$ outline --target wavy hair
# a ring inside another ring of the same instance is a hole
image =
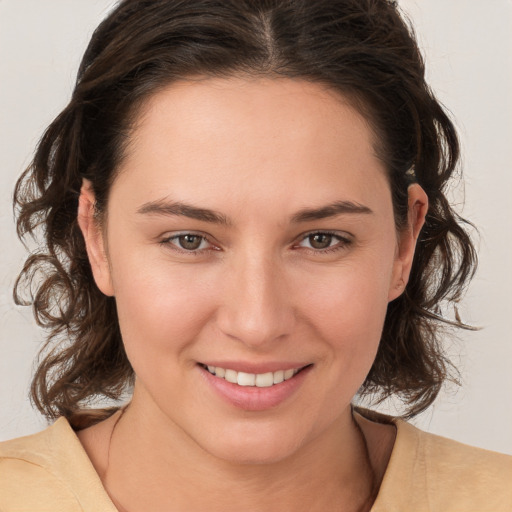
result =
[[[409,22],[393,2],[385,0],[122,0],[94,32],[81,64],[70,102],[44,133],[31,164],[17,182],[14,200],[19,238],[34,235],[40,247],[28,257],[15,285],[14,294],[17,304],[32,305],[37,322],[49,331],[31,387],[32,401],[48,419],[62,415],[75,422],[80,409],[99,397],[118,399],[133,381],[133,372],[123,348],[114,298],[103,295],[96,287],[77,220],[77,205],[83,178],[92,181],[99,220],[107,206],[109,192],[141,106],[156,91],[178,80],[194,76],[232,76],[238,74],[303,79],[323,84],[347,97],[370,124],[377,138],[376,149],[388,172],[398,229],[407,222],[407,186],[417,180],[429,197],[429,210],[418,242],[410,279],[403,294],[389,304],[378,353],[360,393],[384,399],[397,394],[406,404],[405,417],[415,416],[434,401],[451,369],[442,349],[442,326],[467,327],[457,318],[442,318],[439,305],[457,303],[476,268],[476,254],[463,220],[452,209],[444,193],[457,168],[459,145],[454,126],[426,83],[424,64]]]

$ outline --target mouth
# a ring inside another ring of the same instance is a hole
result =
[[[219,396],[225,401],[236,408],[246,411],[259,412],[273,409],[285,403],[298,393],[314,364],[286,363],[275,363],[256,364],[245,361],[235,362],[212,361],[208,363],[196,363],[205,378],[204,382]]]
[[[278,370],[273,372],[257,373],[249,373],[221,367],[201,364],[199,365],[216,377],[233,384],[244,387],[269,388],[280,384],[291,379],[311,365],[308,365],[296,368]]]

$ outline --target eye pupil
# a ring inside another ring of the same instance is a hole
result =
[[[327,234],[323,233],[318,233],[309,236],[309,241],[312,247],[316,249],[323,249],[327,248],[331,245],[332,239],[332,235]]]
[[[198,249],[201,244],[202,239],[199,235],[185,234],[187,235],[182,235],[178,238],[180,246],[184,249],[189,250],[193,250]]]

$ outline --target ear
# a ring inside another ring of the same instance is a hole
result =
[[[95,195],[90,181],[84,178],[82,185],[79,199],[78,214],[77,220],[86,244],[86,248],[93,275],[96,283],[98,287],[105,295],[110,296],[114,295],[109,264],[107,256],[106,247],[103,231],[98,221],[95,217]]]
[[[408,282],[413,260],[416,244],[419,234],[424,224],[426,215],[428,210],[428,198],[425,192],[421,186],[417,184],[411,184],[408,189],[408,218],[407,225],[399,234],[397,252],[394,265],[393,274],[390,286],[388,300],[392,301],[402,294]]]

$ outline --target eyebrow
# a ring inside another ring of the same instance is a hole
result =
[[[167,216],[182,216],[214,224],[219,224],[227,226],[231,224],[227,217],[223,214],[209,209],[201,208],[186,204],[181,202],[167,201],[168,200],[160,200],[146,203],[137,210],[137,213],[144,214],[149,214]]]
[[[309,208],[303,209],[293,215],[292,220],[293,223],[298,223],[328,218],[343,214],[373,214],[372,210],[366,206],[350,201],[338,201],[331,204],[318,208]]]
[[[230,226],[232,224],[228,217],[221,213],[210,209],[196,207],[182,202],[178,202],[162,199],[143,204],[136,212],[140,214],[146,214],[168,216],[182,216],[209,223]],[[299,223],[328,218],[343,214],[373,214],[372,210],[366,206],[350,201],[338,201],[331,204],[317,208],[305,208],[300,210],[291,217],[291,223]]]

